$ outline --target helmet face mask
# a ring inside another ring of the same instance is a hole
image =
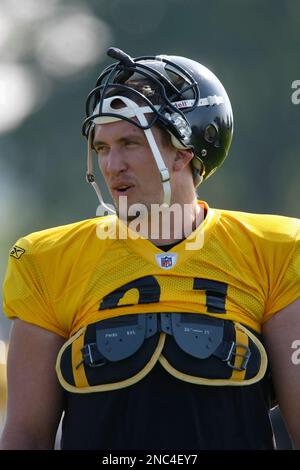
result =
[[[133,59],[122,51],[111,47],[107,54],[119,60],[106,68],[99,77],[94,88],[89,95],[86,102],[86,118],[83,124],[82,132],[87,138],[94,124],[108,123],[121,119],[126,120],[144,130],[145,133],[150,132],[153,125],[157,124],[171,135],[172,144],[178,149],[188,148],[193,150],[194,156],[192,163],[194,182],[196,187],[203,180],[213,174],[226,158],[231,143],[233,128],[233,119],[230,101],[224,88],[216,76],[208,69],[199,63],[184,57],[163,55],[139,57]]]

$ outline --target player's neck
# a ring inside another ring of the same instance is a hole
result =
[[[161,203],[149,204],[140,204],[140,210],[136,210],[137,203],[135,206],[135,215],[129,216],[130,212],[127,207],[125,211],[119,210],[118,215],[120,220],[127,225],[129,229],[150,241],[157,246],[170,245],[180,241],[188,237],[203,221],[205,217],[203,206],[198,204],[196,194],[194,189],[189,191],[189,188],[182,188],[182,191],[172,192],[172,198],[169,206]]]
[[[204,219],[204,215],[202,207],[198,205],[197,200],[195,199],[189,203],[181,203],[177,202],[172,204],[162,212],[160,219],[151,219],[149,225],[152,230],[149,230],[148,239],[157,246],[169,245],[170,244],[175,243],[186,238],[201,224]]]
[[[180,241],[188,237],[202,222],[205,216],[203,207],[197,203],[197,199],[195,197],[191,202],[183,204],[178,202],[171,203],[170,206],[155,204],[148,206],[146,213],[141,213],[137,216],[126,220],[127,227],[137,233],[142,237],[147,239],[157,246],[170,245]],[[120,219],[125,222],[124,218]]]

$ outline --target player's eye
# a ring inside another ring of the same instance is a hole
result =
[[[95,150],[98,155],[103,155],[108,153],[109,149],[107,146],[103,145],[99,146],[97,146]]]
[[[125,146],[131,148],[135,147],[139,145],[139,143],[135,141],[127,141],[125,144]]]

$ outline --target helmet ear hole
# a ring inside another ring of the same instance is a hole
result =
[[[218,137],[218,129],[215,124],[211,123],[205,128],[204,135],[204,139],[209,143],[214,143],[217,141]]]

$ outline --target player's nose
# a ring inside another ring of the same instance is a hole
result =
[[[120,173],[126,171],[127,167],[126,159],[125,158],[123,153],[121,149],[112,146],[107,156],[106,166],[106,170],[110,175],[115,176],[116,176]]]

